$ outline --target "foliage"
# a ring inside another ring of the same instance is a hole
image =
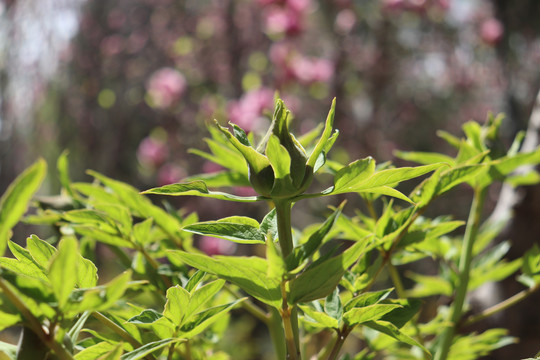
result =
[[[93,182],[71,182],[68,172],[67,153],[59,158],[57,167],[63,192],[55,198],[36,198],[32,213],[23,218],[27,223],[48,225],[56,232],[47,239],[29,235],[24,248],[8,236],[44,178],[46,164],[40,160],[18,177],[1,199],[1,249],[8,247],[13,256],[0,257],[0,329],[23,326],[19,346],[1,342],[0,351],[9,359],[55,359],[232,359],[236,354],[224,352],[223,340],[242,309],[266,326],[274,344],[275,359],[337,359],[347,338],[359,338],[365,346],[361,351],[344,358],[369,359],[379,356],[391,359],[475,359],[514,341],[503,329],[493,329],[480,333],[465,333],[463,326],[479,321],[519,301],[540,288],[540,252],[537,245],[517,260],[505,260],[511,243],[494,241],[499,224],[482,223],[483,204],[488,188],[497,181],[510,181],[516,185],[524,178],[511,175],[522,165],[540,163],[540,149],[527,153],[518,153],[519,142],[506,153],[493,151],[502,118],[490,116],[484,125],[469,121],[464,126],[464,139],[445,133],[442,137],[457,149],[456,157],[436,153],[400,152],[398,156],[421,164],[413,167],[396,167],[388,163],[379,165],[370,157],[342,165],[326,157],[339,133],[333,130],[335,101],[323,125],[308,136],[297,138],[289,132],[290,112],[278,98],[270,128],[255,147],[255,135],[233,124],[231,128],[220,126],[210,131],[209,152],[196,151],[227,169],[215,175],[192,176],[187,181],[140,192],[129,185],[90,170]],[[210,221],[199,221],[197,214],[160,208],[146,196],[150,195],[197,196],[235,202],[267,202],[271,209],[261,220],[243,216],[232,216]],[[345,215],[346,203],[333,208],[324,222],[299,229],[292,227],[293,206],[296,202],[350,193],[363,199],[369,214]],[[516,274],[527,288],[504,302],[475,315],[469,315],[468,293],[484,284],[500,281]],[[453,220],[452,214],[429,219],[424,213],[433,200],[464,186],[472,188],[473,200],[468,221]],[[241,244],[252,250],[249,255],[210,256],[196,248],[193,234],[214,237]],[[424,311],[434,297],[451,300],[448,306],[440,302],[435,316],[427,316]],[[258,195],[242,196],[230,193],[228,189],[250,184]],[[419,272],[426,259],[437,265],[437,276]],[[397,189],[401,182],[415,180],[418,184],[408,195]],[[326,188],[313,180],[320,177],[332,176],[332,185]],[[117,275],[111,278],[106,267],[113,258]],[[317,340],[322,333],[333,334],[333,339],[322,344]],[[402,279],[404,273],[412,280],[411,286]],[[391,286],[383,277],[388,274]]]

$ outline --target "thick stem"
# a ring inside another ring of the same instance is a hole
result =
[[[277,309],[273,307],[269,309],[270,313],[270,320],[268,324],[268,327],[274,347],[275,354],[277,359],[285,359],[287,355],[287,351],[285,337],[283,328],[281,315]]]
[[[282,253],[283,258],[285,258],[292,252],[293,248],[292,230],[291,217],[291,208],[292,204],[287,200],[275,200],[274,203],[276,211],[278,232],[278,237],[280,246]]]
[[[338,331],[337,335],[336,340],[332,349],[332,351],[328,357],[328,360],[336,360],[346,339],[353,328],[349,328],[349,327],[345,325],[343,329]]]
[[[483,206],[486,194],[486,188],[482,189],[475,189],[474,196],[470,212],[464,237],[459,265],[459,278],[454,300],[452,304],[450,316],[450,325],[444,329],[438,349],[433,360],[446,360],[456,331],[461,318],[469,283],[471,262],[473,257],[473,247],[478,234]]]
[[[282,318],[283,322],[284,331],[287,350],[287,360],[296,360],[300,358],[299,350],[297,342],[297,337],[295,334],[295,328],[298,329],[298,328],[294,326],[295,320],[297,321],[297,312],[293,312],[294,309],[290,307],[287,302],[287,297],[286,293],[285,282],[281,282],[282,300],[283,298],[282,307],[280,310],[280,314]],[[293,314],[296,318],[293,320]]]

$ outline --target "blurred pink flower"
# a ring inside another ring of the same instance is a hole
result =
[[[255,196],[259,195],[257,193],[252,187],[248,186],[238,186],[234,188],[234,193],[239,196],[243,196],[247,197],[251,196]]]
[[[480,36],[483,41],[489,45],[494,45],[498,43],[502,39],[504,32],[503,24],[495,18],[491,18],[484,21],[481,25],[480,32]]]
[[[229,103],[228,111],[230,120],[247,131],[251,131],[257,128],[260,123],[261,116],[265,110],[272,110],[274,103],[273,94],[272,90],[265,88],[261,88],[247,92],[243,95],[240,100]]]
[[[209,174],[214,173],[220,171],[224,169],[222,166],[211,161],[208,161],[204,162],[202,170],[205,174]]]
[[[324,82],[330,80],[334,73],[334,68],[333,64],[330,60],[318,58],[308,58],[300,56],[293,58],[291,65],[293,71],[298,80],[305,83],[310,83],[319,81]]]
[[[290,8],[274,6],[265,11],[265,28],[267,32],[274,34],[279,34],[284,33],[288,35],[294,35],[299,33],[303,30],[302,21],[302,14]]]
[[[178,71],[172,68],[162,68],[152,74],[147,84],[147,90],[153,104],[158,108],[167,108],[174,104],[181,96],[185,92],[187,84],[183,75]]]
[[[199,248],[208,255],[212,256],[213,255],[230,255],[234,253],[237,247],[236,243],[223,239],[219,238],[215,238],[207,236],[202,236],[199,242]]]
[[[151,137],[147,137],[142,140],[138,148],[137,153],[138,160],[145,166],[157,167],[163,163],[166,158],[168,154],[168,150],[165,142],[155,139]]]
[[[350,33],[356,23],[356,16],[353,10],[348,9],[344,9],[339,12],[336,17],[335,23],[335,27],[338,32],[342,34],[346,34]]]
[[[164,164],[160,169],[158,173],[158,185],[161,186],[180,182],[186,175],[186,173],[184,169],[178,166],[171,164]]]

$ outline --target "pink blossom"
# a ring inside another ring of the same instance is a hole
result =
[[[234,242],[219,238],[215,238],[207,236],[203,236],[199,242],[199,248],[208,255],[212,256],[213,255],[229,255],[233,254],[237,246]]]
[[[319,81],[322,82],[329,81],[332,77],[334,73],[334,68],[333,64],[330,60],[318,58],[307,58],[299,56],[293,59],[291,66],[294,73],[298,80],[305,83],[310,83]]]
[[[337,14],[335,22],[335,26],[336,30],[342,34],[346,34],[350,33],[356,23],[356,16],[353,10],[348,9],[344,9]]]
[[[209,174],[217,172],[223,170],[223,168],[222,166],[211,161],[208,161],[204,162],[202,170],[205,174]]]
[[[138,148],[137,152],[137,156],[140,162],[144,165],[153,167],[157,167],[163,163],[166,158],[168,154],[168,150],[165,142],[155,139],[151,137],[147,137],[142,140]]]
[[[284,33],[288,35],[294,35],[300,33],[303,29],[301,13],[287,7],[280,7],[274,6],[265,11],[265,27],[267,32],[274,34],[280,34]]]
[[[502,39],[504,32],[503,24],[495,18],[491,18],[484,21],[481,25],[480,32],[480,36],[483,41],[489,45],[494,45],[498,43]]]
[[[306,12],[309,8],[311,4],[311,0],[287,0],[286,2],[288,7],[298,13]]]
[[[186,81],[183,75],[178,71],[172,68],[163,68],[153,73],[147,84],[147,90],[154,106],[161,109],[168,108],[176,102],[186,90]]]
[[[272,110],[274,100],[273,97],[273,93],[270,89],[264,88],[260,88],[248,92],[243,95],[240,100],[230,103],[228,109],[229,117],[231,121],[247,131],[251,131],[257,128],[260,123],[261,116],[265,110]]]
[[[178,166],[171,164],[164,164],[160,169],[158,173],[158,185],[161,186],[180,182],[186,175],[186,173],[184,169]]]

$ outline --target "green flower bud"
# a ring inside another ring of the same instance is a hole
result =
[[[326,122],[325,128],[321,137],[313,150],[309,155],[297,139],[289,132],[288,125],[289,111],[285,106],[282,100],[278,99],[276,105],[271,126],[257,149],[253,148],[244,131],[239,127],[233,124],[233,135],[225,128],[219,127],[232,143],[242,154],[248,163],[249,171],[249,179],[254,189],[261,195],[268,198],[281,199],[293,198],[305,192],[311,183],[315,169],[320,167],[324,163],[325,155],[335,140],[337,132],[331,138],[335,106],[334,101]]]

